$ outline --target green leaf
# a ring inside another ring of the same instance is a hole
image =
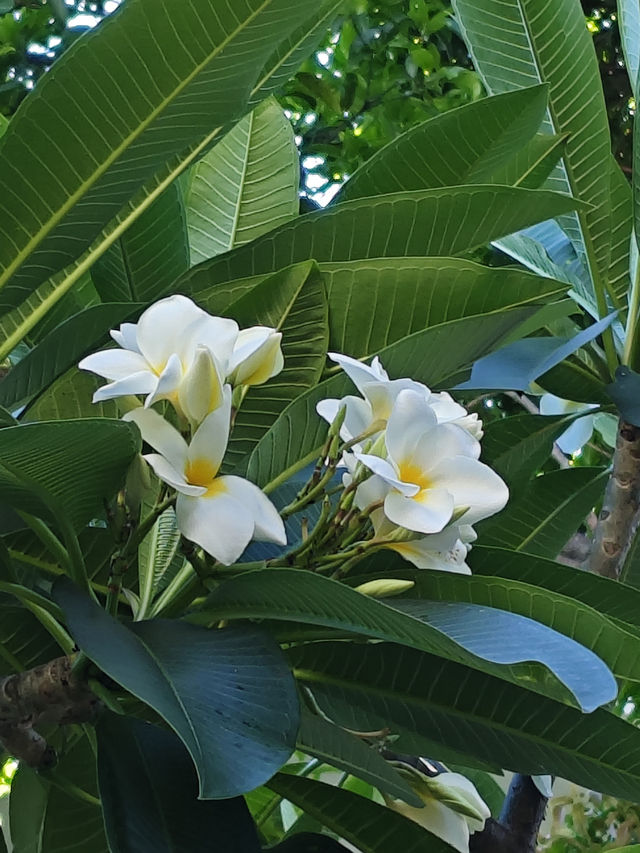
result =
[[[97,795],[96,764],[89,737],[75,734],[62,746],[60,760],[52,772],[53,782],[49,782],[22,762],[12,781],[9,805],[10,828],[14,850],[19,853],[68,853],[72,850],[76,853],[110,853],[105,835],[102,812]]]
[[[595,289],[603,287],[609,270],[611,233],[610,226],[609,171],[602,166],[611,159],[608,122],[598,65],[591,38],[585,26],[582,8],[575,0],[478,0],[454,0],[453,6],[476,68],[481,75],[489,91],[496,94],[545,82],[549,83],[549,112],[542,131],[568,135],[563,164],[555,170],[548,184],[553,189],[571,194],[592,206],[570,219],[571,236],[591,273],[592,287],[582,287],[579,295],[595,303]]]
[[[532,775],[550,773],[599,791],[636,801],[640,791],[640,730],[603,709],[584,715],[575,709],[457,664],[408,648],[388,644],[358,645],[339,642],[312,643],[288,651],[297,678],[310,689],[322,708],[335,722],[355,730],[372,731],[384,727],[401,734],[396,749],[403,749],[402,735],[426,732],[433,742],[430,755],[441,755],[450,750],[495,763],[504,768]]]
[[[324,283],[314,262],[307,261],[288,268],[268,278],[230,306],[225,313],[237,320],[242,327],[254,324],[270,326],[282,331],[283,370],[263,385],[250,387],[237,413],[225,457],[225,464],[229,469],[250,453],[287,405],[308,389],[317,384],[325,363],[328,340],[328,309]]]
[[[538,133],[515,156],[497,171],[492,174],[492,183],[536,189],[542,186],[548,178],[558,163],[563,154],[566,137],[559,135]]]
[[[309,779],[278,772],[269,783],[270,788],[296,805],[345,840],[355,845],[361,853],[388,853],[390,847],[399,847],[406,853],[451,853],[453,848],[412,821],[387,808],[347,790]]]
[[[577,356],[571,356],[543,375],[536,381],[544,390],[563,398],[588,403],[597,403],[608,405],[610,401],[606,393],[606,386],[602,379],[583,361]]]
[[[65,611],[70,631],[87,656],[108,675],[160,714],[179,736],[189,751],[197,769],[201,797],[217,799],[235,796],[264,783],[289,757],[295,745],[299,719],[298,702],[294,683],[279,648],[267,634],[257,628],[247,627],[211,631],[181,622],[157,619],[125,626],[114,620],[69,582],[62,579],[54,587],[54,598]]]
[[[611,156],[610,161],[611,240],[611,251],[610,266],[608,274],[609,285],[613,292],[624,302],[630,283],[630,245],[633,228],[633,212],[632,193],[629,182],[616,160]]]
[[[141,214],[115,243],[92,265],[91,274],[95,287],[103,302],[147,302],[165,294],[172,284],[189,266],[189,256],[187,239],[186,218],[182,194],[177,183],[173,183]]]
[[[145,616],[155,596],[167,587],[183,566],[185,559],[179,549],[181,538],[173,508],[168,508],[157,520],[152,530],[141,543],[138,550],[138,570],[140,597],[140,610]],[[145,618],[139,614],[136,619]]]
[[[0,465],[9,465],[17,475],[25,475],[48,493],[79,531],[91,518],[102,513],[104,500],[112,497],[123,482],[127,468],[141,447],[139,432],[129,424],[121,421],[93,418],[80,420],[35,423],[5,428],[2,432],[2,445],[0,449]],[[12,474],[5,471],[0,474],[0,500],[12,506],[49,519],[51,514],[38,498]]]
[[[493,183],[492,176],[503,169],[534,136],[544,118],[548,97],[548,86],[534,86],[477,101],[439,115],[408,130],[385,146],[356,170],[346,183],[336,200],[341,201],[396,192],[400,190],[414,190],[474,183]]]
[[[101,255],[150,204],[186,169],[198,159],[221,134],[220,129],[214,126],[204,139],[186,148],[178,155],[172,158],[120,211],[100,233],[86,252],[70,265],[34,290],[19,307],[0,319],[0,358],[6,357],[23,338],[78,281]],[[342,1],[327,0],[318,5],[312,15],[277,46],[262,69],[252,88],[249,106],[254,106],[288,80],[322,37]]]
[[[549,673],[539,667],[540,662],[567,687],[587,711],[614,699],[616,686],[611,674],[598,658],[579,645],[531,620],[507,612],[460,603],[444,604],[438,601],[390,600],[386,602],[367,597],[335,581],[294,569],[263,569],[226,581],[207,600],[205,611],[194,618],[206,624],[215,624],[218,620],[247,618],[272,619],[319,625],[403,644],[454,660],[518,683],[525,682],[544,693],[552,688]]]
[[[267,274],[282,266],[313,258],[318,262],[343,261],[380,257],[456,255],[534,223],[576,208],[574,199],[544,191],[494,186],[472,185],[465,187],[456,187],[395,193],[370,199],[359,199],[303,216],[278,228],[247,246],[238,248],[221,257],[200,264],[178,281],[177,288],[192,294],[226,281],[258,274]]]
[[[619,27],[626,68],[632,92],[636,95],[638,74],[640,70],[640,6],[637,0],[619,0],[617,7],[619,19]]]
[[[579,569],[536,556],[483,545],[474,546],[468,559],[475,575],[479,574],[526,582],[577,600],[600,612],[610,619],[628,623],[633,626],[637,624],[637,617],[640,610],[640,592],[623,583],[587,573]]]
[[[298,740],[298,748],[302,751],[318,758],[322,761],[360,778],[381,790],[414,806],[421,807],[422,803],[404,779],[376,750],[345,730],[318,716],[303,712]]]
[[[510,343],[496,352],[490,354],[475,364],[469,381],[457,387],[463,389],[515,390],[528,391],[532,382],[551,370],[581,347],[593,340],[613,323],[615,313],[595,323],[570,338],[553,336],[528,338]]]
[[[596,608],[545,586],[543,577],[538,585],[535,577],[529,576],[528,583],[509,577],[496,576],[505,565],[509,567],[519,556],[506,551],[482,548],[478,560],[478,548],[474,547],[469,559],[473,566],[474,574],[469,577],[452,573],[415,570],[398,556],[385,551],[361,567],[368,570],[366,575],[349,577],[349,584],[355,586],[364,581],[390,577],[414,581],[414,588],[392,602],[397,605],[405,598],[416,598],[446,602],[465,602],[525,616],[571,638],[601,658],[617,676],[636,681],[640,679],[640,639]],[[549,572],[558,564],[547,563]],[[486,574],[478,574],[479,568]]]
[[[601,496],[608,476],[608,471],[597,468],[569,468],[551,472],[535,478],[528,486],[511,501],[503,511],[491,519],[481,523],[478,534],[484,545],[504,547],[552,558],[556,557]]]
[[[441,388],[479,357],[489,351],[533,309],[522,307],[482,316],[469,317],[435,326],[408,336],[378,351],[382,363],[392,377],[409,376],[434,388]],[[352,392],[352,386],[343,374],[338,374],[306,392],[287,407],[256,445],[247,464],[248,477],[262,487],[274,488],[276,483],[287,479],[294,470],[313,460],[326,437],[326,425],[316,413],[316,404],[322,399],[342,396]]]
[[[254,823],[242,798],[203,801],[198,799],[198,781],[192,761],[179,740],[172,733],[135,719],[104,713],[97,726],[99,786],[110,853],[169,853],[210,849],[212,841],[227,853],[259,853],[260,848]]]
[[[2,610],[2,618],[0,628],[0,674],[3,676],[28,669],[44,663],[60,655],[60,649],[49,634],[35,616],[12,597],[4,594],[0,598]]]
[[[141,306],[119,303],[93,306],[63,322],[47,335],[41,342],[13,367],[0,383],[0,404],[7,406],[16,406],[27,401],[40,392],[104,340],[108,329],[129,318]]]
[[[298,194],[299,162],[292,127],[275,98],[269,98],[239,122],[224,138],[191,169],[186,205],[191,263],[196,264],[251,241],[297,215],[299,204]]]
[[[444,258],[392,258],[321,264],[321,270],[327,282],[329,304],[330,350],[360,358],[376,354],[382,348],[408,335],[439,323],[545,301],[562,293],[566,288],[566,284],[511,268],[489,268],[464,259]]]
[[[616,369],[614,382],[606,386],[607,394],[613,401],[624,420],[636,426],[640,426],[640,375],[627,366],[620,366]]]
[[[74,418],[105,418],[116,419],[118,415],[118,407],[114,400],[106,400],[94,404],[91,399],[96,390],[103,384],[99,377],[73,367],[60,376],[29,406],[21,417],[23,422],[52,421]]]
[[[271,853],[311,853],[343,853],[348,849],[330,836],[323,834],[302,832],[298,833],[296,833],[270,849]]]
[[[4,191],[0,206],[0,264],[4,270],[0,283],[5,285],[2,304],[5,310],[23,300],[48,275],[75,260],[137,191],[171,160],[190,146],[202,142],[241,116],[261,70],[281,43],[317,11],[318,3],[308,0],[291,5],[284,0],[250,0],[240,9],[212,0],[188,8],[176,0],[158,6],[153,0],[133,0],[116,15],[110,16],[63,55],[37,95],[27,99],[3,136],[0,149],[4,167]],[[87,99],[84,82],[107,66],[110,75]],[[64,153],[57,182],[52,182],[49,165],[52,147]],[[172,56],[171,73],[167,73],[166,56]],[[131,38],[130,34],[144,32],[145,39]],[[52,122],[51,103],[59,104]],[[196,97],[199,109],[192,109]]]
[[[535,475],[549,456],[553,443],[574,420],[575,416],[552,416],[521,414],[489,422],[485,427],[482,443],[482,460],[496,471],[507,483],[512,490],[522,488],[531,477]]]

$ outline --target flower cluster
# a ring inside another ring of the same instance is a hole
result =
[[[84,358],[78,366],[111,380],[94,394],[94,402],[129,395],[144,395],[145,404],[129,411],[124,418],[137,424],[145,441],[157,452],[143,456],[157,476],[177,492],[176,509],[177,523],[182,534],[224,564],[235,562],[252,538],[286,545],[285,527],[276,509],[257,486],[238,476],[218,475],[227,446],[231,422],[232,388],[261,384],[282,370],[281,334],[273,329],[259,326],[240,331],[234,320],[211,316],[185,296],[175,295],[159,301],[142,313],[137,324],[125,323],[110,333],[121,349],[107,349]],[[184,429],[180,431],[150,406],[161,400],[170,401]]]
[[[446,393],[432,393],[426,386],[411,379],[390,380],[377,358],[368,366],[342,355],[330,354],[355,384],[361,396],[348,396],[340,400],[324,400],[317,405],[318,414],[332,423],[342,409],[340,434],[351,449],[342,456],[342,464],[349,470],[344,479],[345,485],[356,483],[355,503],[362,510],[369,512],[378,542],[396,551],[419,567],[466,573],[470,571],[465,561],[470,543],[476,538],[472,524],[500,511],[508,500],[508,488],[493,470],[479,461],[482,426],[476,415],[470,415]]]

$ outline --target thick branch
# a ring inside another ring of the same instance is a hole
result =
[[[603,506],[598,519],[592,550],[586,567],[591,571],[603,576],[615,579],[619,578],[627,552],[633,539],[639,520],[640,498],[640,429],[620,419],[613,462],[613,469],[605,491]]]
[[[34,767],[50,766],[55,760],[55,754],[34,727],[44,724],[64,725],[87,722],[94,718],[100,702],[85,683],[77,679],[71,671],[72,661],[67,657],[62,657],[29,671],[12,675],[0,680],[0,741],[11,755]]]
[[[470,841],[470,853],[535,853],[538,834],[548,799],[542,795],[529,776],[515,773],[503,805],[499,821],[488,820],[483,831],[472,835]]]

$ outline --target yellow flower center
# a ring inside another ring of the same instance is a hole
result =
[[[409,462],[399,465],[399,478],[402,482],[419,486],[421,490],[431,488],[432,485],[426,473],[417,466]]]
[[[205,487],[210,487],[218,471],[209,460],[204,458],[197,458],[188,462],[186,467],[185,474],[187,480],[190,484]]]

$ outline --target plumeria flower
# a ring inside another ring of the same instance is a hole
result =
[[[346,406],[346,415],[341,431],[342,440],[349,441],[360,435],[369,434],[378,427],[378,432],[383,431],[399,393],[404,390],[412,390],[421,395],[431,404],[439,422],[460,425],[478,439],[482,436],[482,423],[476,414],[470,414],[446,392],[432,393],[427,386],[409,378],[391,380],[376,356],[369,366],[351,357],[329,352],[329,357],[344,369],[363,397],[349,395],[341,399],[328,399],[318,402],[317,413],[331,424],[342,406]]]
[[[235,321],[210,315],[185,296],[175,295],[158,301],[143,312],[137,324],[123,323],[118,330],[111,330],[111,336],[121,348],[101,351],[84,358],[79,364],[80,369],[91,371],[112,381],[96,391],[92,401],[97,402],[125,395],[146,395],[145,405],[149,406],[158,400],[169,399],[177,408],[180,385],[189,374],[200,346],[206,348],[215,360],[220,374],[225,376],[238,335],[238,327]]]
[[[180,433],[155,411],[141,407],[128,412],[124,418],[137,424],[145,441],[158,452],[143,456],[158,477],[177,491],[176,511],[177,523],[181,533],[225,565],[235,562],[252,539],[286,545],[286,536],[283,522],[274,506],[257,486],[245,479],[231,475],[217,476],[227,445],[230,425],[231,389],[226,386],[222,405],[206,416],[188,445]]]
[[[228,372],[228,380],[234,385],[256,385],[263,384],[283,370],[284,360],[281,349],[282,333],[272,328],[261,326],[255,326],[239,332],[237,340],[231,356]]]
[[[577,419],[556,439],[556,443],[563,453],[570,455],[578,451],[588,442],[592,435],[597,415],[586,415]],[[566,415],[589,411],[594,408],[598,409],[598,404],[591,404],[562,399],[550,393],[545,393],[540,400],[539,407],[541,415]]]
[[[385,796],[387,806],[423,827],[461,853],[469,853],[469,841],[471,833],[482,830],[486,821],[490,816],[490,810],[471,781],[461,774],[447,771],[431,778],[410,767],[404,765],[399,769],[424,804],[422,808],[407,805],[404,801]]]
[[[507,502],[508,490],[501,478],[490,468],[479,461],[479,443],[463,428],[450,424],[439,424],[433,410],[422,394],[405,389],[398,396],[388,421],[384,439],[387,453],[386,459],[370,454],[356,453],[356,458],[390,487],[383,501],[384,515],[392,523],[418,533],[428,534],[440,532],[455,516],[465,524],[472,524],[499,511]]]

